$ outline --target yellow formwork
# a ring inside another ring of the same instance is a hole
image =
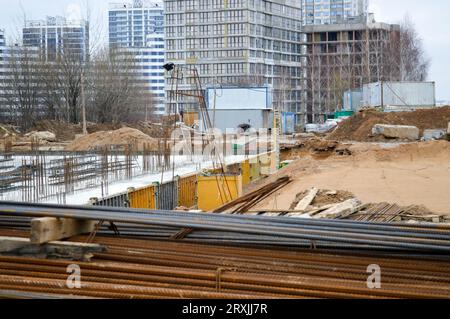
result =
[[[187,208],[191,208],[197,206],[197,175],[193,175],[189,176],[185,176],[178,179],[178,206],[182,206]]]
[[[247,160],[243,162],[242,161],[241,166],[242,182],[243,186],[245,186],[251,183],[251,171],[250,162],[251,161]]]
[[[132,190],[128,192],[128,196],[131,208],[152,209],[156,209],[156,204],[155,187],[156,186],[152,185],[147,187],[136,190]]]
[[[207,176],[199,175],[197,184],[198,204],[198,209],[205,211],[211,211],[225,204],[242,196],[242,175],[226,175],[225,177],[222,175],[215,175]]]

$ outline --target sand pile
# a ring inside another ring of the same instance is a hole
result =
[[[170,138],[171,136],[171,132],[173,128],[173,125],[166,125],[166,126],[160,123],[154,123],[142,121],[133,124],[129,124],[130,127],[135,128],[152,137],[157,138]]]
[[[373,110],[363,111],[358,113],[341,123],[335,131],[329,135],[329,139],[341,141],[384,141],[384,138],[380,136],[372,136],[372,129],[375,124],[380,124],[403,125],[415,126],[419,128],[422,135],[425,129],[440,129],[447,128],[450,121],[450,106],[428,110],[420,110],[412,112],[384,113]]]
[[[81,124],[76,124],[68,123],[61,121],[49,120],[37,121],[34,126],[30,131],[47,131],[51,132],[55,134],[58,141],[70,141],[74,140],[77,134],[82,134],[83,129]],[[88,133],[93,133],[101,131],[115,130],[120,128],[123,126],[119,124],[105,124],[87,123],[87,127]]]
[[[336,154],[322,160],[318,160],[313,156],[304,155],[268,178],[256,182],[246,189],[247,193],[285,176],[290,176],[294,181],[256,206],[253,210],[268,209],[289,209],[299,191],[314,187],[319,189],[332,190],[343,190],[351,193],[364,203],[396,203],[401,206],[419,205],[424,206],[436,213],[450,216],[450,198],[449,194],[450,178],[450,141],[434,141],[432,142],[420,142],[405,144],[356,144],[350,147],[351,155],[347,156],[340,156]]]
[[[67,146],[65,150],[70,151],[86,151],[93,150],[99,147],[107,145],[133,145],[133,148],[137,150],[143,150],[145,144],[153,150],[157,150],[158,146],[157,140],[136,129],[125,127],[120,129],[112,131],[102,131],[80,137]]]
[[[420,143],[401,144],[395,147],[390,148],[374,147],[364,152],[354,151],[355,159],[362,162],[364,161],[393,162],[399,163],[400,162],[414,162],[425,161],[427,162],[450,163],[450,142],[441,140],[443,141],[420,142]]]

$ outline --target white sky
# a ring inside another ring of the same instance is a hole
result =
[[[401,21],[406,14],[410,16],[423,40],[427,54],[433,60],[429,77],[429,81],[436,81],[438,100],[450,100],[450,19],[449,15],[450,9],[450,1],[446,0],[370,0],[370,11],[375,13],[376,21],[393,23]],[[107,39],[107,10],[109,2],[122,2],[118,0],[0,0],[0,28],[4,28],[10,38],[16,38],[24,17],[28,19],[43,19],[47,15],[67,15],[67,8],[71,7],[70,14],[74,16],[81,15],[85,17],[89,8],[92,26],[91,31],[93,44],[106,43]]]

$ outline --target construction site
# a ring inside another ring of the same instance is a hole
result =
[[[109,44],[105,52],[89,55],[89,20],[78,23],[59,17],[24,24],[22,44],[0,50],[4,82],[0,92],[0,299],[225,299],[450,299],[450,106],[436,100],[436,82],[427,81],[430,66],[413,25],[377,23],[365,0],[316,6],[314,1],[280,0],[191,1],[171,0],[156,3],[137,0],[132,3],[114,3],[108,11]],[[57,37],[69,33],[66,40]]]
[[[450,218],[448,188],[450,177],[450,106],[409,112],[384,113],[374,109],[362,110],[340,122],[328,132],[283,134],[276,117],[273,129],[265,135],[242,130],[220,136],[200,130],[180,117],[170,117],[165,124],[141,123],[119,127],[101,127],[86,125],[90,134],[82,134],[81,126],[62,126],[56,122],[41,122],[30,132],[22,134],[10,126],[3,125],[1,172],[0,233],[0,296],[7,298],[190,298],[236,299],[260,298],[448,298],[450,289]],[[74,264],[80,267],[82,274],[78,289],[67,286],[67,267]],[[200,116],[206,128],[213,128],[204,97],[199,92]],[[381,268],[382,280],[379,286],[368,284],[371,264]]]

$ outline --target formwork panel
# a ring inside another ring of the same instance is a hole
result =
[[[251,183],[251,173],[250,162],[251,161],[247,160],[241,163],[242,181],[243,186],[245,186]]]
[[[178,206],[189,208],[193,207],[197,205],[197,175],[190,175],[192,176],[181,177],[178,181]]]
[[[226,175],[225,177],[222,175],[216,175],[208,176],[198,175],[198,209],[205,211],[211,211],[225,204],[242,196],[242,175]]]
[[[129,196],[130,207],[134,208],[151,209],[156,209],[156,200],[155,187],[154,185],[136,190],[129,192],[128,196]]]
[[[159,185],[158,188],[157,198],[158,206],[157,208],[161,210],[172,210],[178,206],[178,190],[177,183],[176,181],[172,181]]]
[[[92,204],[95,206],[112,207],[129,207],[129,202],[128,197],[126,193],[121,193],[123,194],[120,194],[104,198]]]

